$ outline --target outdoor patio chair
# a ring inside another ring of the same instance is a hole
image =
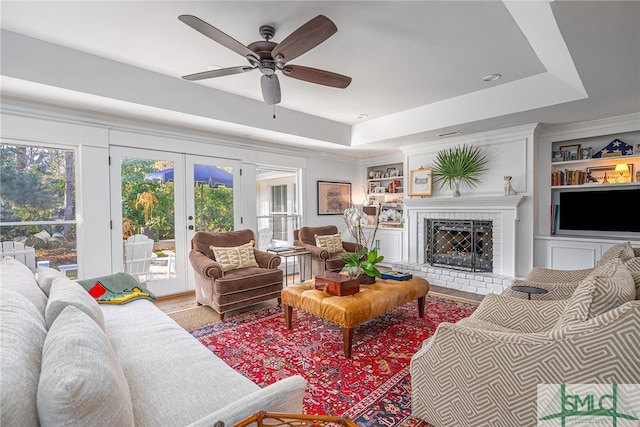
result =
[[[125,272],[137,278],[142,282],[141,277],[148,280],[152,277],[151,268],[151,263],[154,258],[153,247],[154,241],[145,235],[139,234],[129,237],[124,243],[124,258]]]
[[[1,259],[7,256],[13,258],[25,265],[32,271],[36,271],[35,250],[33,247],[25,246],[22,242],[8,241],[1,241]]]

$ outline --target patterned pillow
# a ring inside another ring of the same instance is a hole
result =
[[[130,390],[118,358],[108,338],[102,329],[83,312],[72,306],[67,306],[55,320],[47,335],[43,346],[40,378],[37,393],[37,409],[42,424],[46,419],[46,425],[88,425],[133,426],[134,422]]]
[[[325,235],[321,236],[316,234],[315,237],[316,242],[316,246],[321,248],[325,250],[331,254],[341,252],[343,252],[343,246],[341,236],[341,234],[337,234],[329,235]]]
[[[601,257],[595,266],[596,268],[604,264],[608,261],[612,259],[619,258],[623,260],[623,261],[627,261],[635,257],[634,251],[629,241],[623,243],[617,244],[608,249]]]
[[[629,271],[634,281],[636,290],[636,295],[635,299],[640,301],[640,257],[637,257],[625,262],[625,266]]]
[[[636,295],[636,288],[631,274],[620,258],[614,258],[597,268],[580,283],[569,300],[565,309],[556,326],[560,327],[575,324],[589,320],[634,299]]]
[[[216,260],[222,267],[224,272],[244,267],[249,267],[251,266],[258,267],[254,253],[254,242],[253,240],[241,246],[233,247],[218,247],[210,246],[210,248],[214,253]]]

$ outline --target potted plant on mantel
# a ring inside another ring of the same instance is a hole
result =
[[[476,176],[487,170],[487,159],[481,152],[480,148],[466,145],[460,146],[439,151],[434,162],[432,169],[432,175],[435,183],[439,183],[441,188],[446,185],[454,191],[454,197],[460,197],[460,183],[465,183],[470,187],[474,187],[481,182]]]
[[[368,226],[368,216],[360,209],[352,207],[346,209],[343,213],[343,218],[346,222],[349,233],[353,236],[359,248],[358,253],[350,253],[341,259],[345,264],[343,271],[347,273],[351,278],[359,278],[361,284],[370,284],[375,282],[375,277],[381,277],[381,272],[374,266],[383,260],[384,256],[378,255],[377,248],[368,248],[374,242],[378,227],[378,220],[372,231]]]

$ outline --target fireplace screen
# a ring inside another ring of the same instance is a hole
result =
[[[438,266],[461,270],[477,272],[493,272],[493,254],[492,221],[468,220],[425,219],[425,251],[426,261],[433,266]]]

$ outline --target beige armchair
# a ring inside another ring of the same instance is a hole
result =
[[[531,301],[496,295],[487,295],[473,315],[456,323],[441,323],[434,334],[412,358],[410,367],[412,386],[412,415],[436,427],[455,426],[537,426],[537,385],[542,384],[563,384],[601,383],[636,384],[640,379],[640,352],[636,349],[640,338],[640,301],[634,301],[635,285],[631,275],[622,262],[614,261],[596,275],[586,278],[578,287],[570,300],[550,301]]]
[[[253,231],[248,229],[224,233],[197,232],[192,240],[189,260],[194,270],[196,298],[198,305],[208,305],[220,313],[222,320],[228,311],[253,305],[260,302],[278,298],[279,304],[283,281],[283,272],[278,268],[282,259],[276,255],[254,249],[255,237]],[[220,258],[216,259],[216,252]]]
[[[345,256],[347,252],[354,253],[358,251],[359,247],[356,243],[350,242],[341,242],[341,246],[339,250],[332,252],[316,245],[316,236],[329,236],[339,234],[337,227],[333,225],[328,226],[314,227],[302,227],[298,230],[294,230],[294,245],[303,247],[311,253],[312,270],[316,275],[324,273],[326,271],[340,271],[346,264],[340,259]]]

